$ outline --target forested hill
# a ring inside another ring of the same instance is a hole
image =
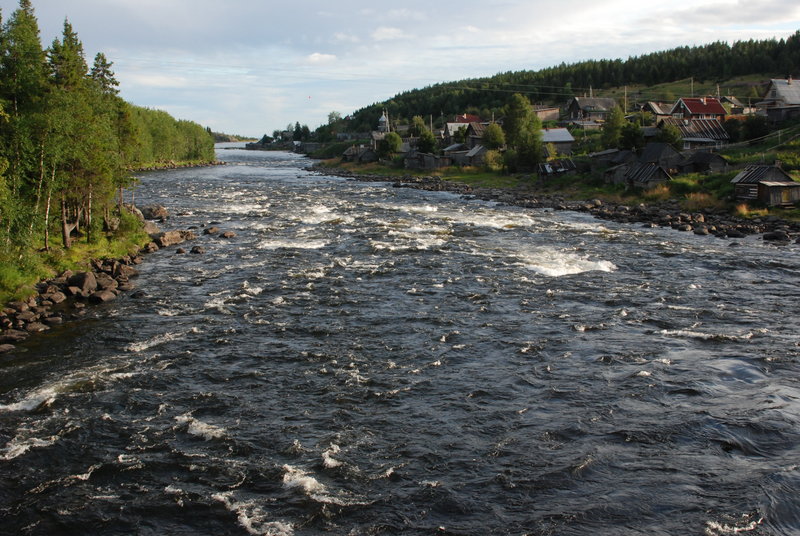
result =
[[[628,85],[651,86],[688,78],[698,81],[723,81],[734,77],[759,74],[785,77],[800,67],[800,30],[786,39],[780,39],[739,41],[732,44],[717,42],[701,46],[683,47],[622,59],[585,61],[572,64],[564,64],[536,71],[505,72],[488,78],[480,78],[444,83],[402,93],[387,101],[370,105],[354,113],[354,131],[367,131],[372,129],[382,109],[386,108],[392,118],[410,118],[416,115],[449,116],[463,113],[469,109],[479,112],[482,116],[500,113],[510,94],[519,92],[527,96],[534,103],[548,103],[561,104],[572,96],[608,88]]]

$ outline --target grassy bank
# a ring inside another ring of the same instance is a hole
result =
[[[735,201],[733,197],[733,186],[730,182],[738,171],[709,174],[694,173],[676,176],[672,181],[648,190],[633,189],[606,183],[602,177],[588,172],[541,178],[534,174],[506,174],[475,167],[455,167],[443,168],[432,171],[417,172],[401,168],[393,164],[372,163],[368,164],[343,163],[337,158],[318,163],[319,168],[341,169],[357,174],[392,177],[412,175],[437,176],[445,180],[460,182],[476,188],[492,188],[525,189],[540,195],[557,195],[569,200],[601,199],[605,202],[632,206],[672,200],[678,201],[686,211],[718,211],[744,218],[756,218],[770,215],[793,221],[800,221],[800,208],[769,208]],[[757,146],[740,151],[745,155],[759,154],[763,160],[764,151]]]
[[[89,242],[83,237],[75,241],[70,249],[64,249],[60,242],[60,237],[55,230],[52,237],[56,244],[51,243],[49,251],[45,251],[42,244],[36,244],[29,248],[12,251],[4,251],[0,257],[0,304],[29,297],[35,293],[35,285],[43,279],[53,277],[68,269],[75,271],[87,269],[92,259],[107,258],[118,258],[137,252],[150,241],[150,237],[143,231],[141,223],[132,216],[124,216],[117,232],[105,234],[96,233],[97,239]]]

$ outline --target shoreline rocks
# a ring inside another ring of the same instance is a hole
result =
[[[641,224],[645,227],[668,227],[681,232],[690,232],[699,236],[712,235],[719,238],[742,238],[746,236],[761,234],[763,240],[779,245],[795,242],[800,244],[800,223],[782,220],[773,216],[760,219],[745,220],[720,211],[706,210],[688,214],[675,199],[640,205],[634,207],[604,202],[598,199],[587,201],[577,201],[565,200],[562,196],[547,194],[539,195],[531,189],[474,188],[467,184],[444,180],[435,176],[387,176],[359,174],[344,170],[311,167],[308,171],[368,182],[389,182],[394,187],[414,188],[429,191],[444,191],[462,195],[466,199],[476,199],[529,208],[564,210],[589,213],[598,219],[630,224]]]

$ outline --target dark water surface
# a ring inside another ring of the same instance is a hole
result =
[[[787,535],[800,533],[800,369],[798,245],[780,249],[754,238],[732,241],[598,221],[585,215],[505,207],[433,193],[312,175],[302,170],[307,161],[295,155],[222,150],[228,166],[144,174],[136,203],[164,203],[175,216],[170,228],[217,224],[237,238],[200,237],[206,255],[177,255],[174,247],[148,256],[136,283],[148,296],[137,300],[128,295],[91,311],[89,318],[30,341],[0,363],[0,534],[118,534],[309,535],[318,534]]]

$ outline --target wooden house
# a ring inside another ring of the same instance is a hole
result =
[[[718,173],[726,171],[729,165],[727,160],[719,154],[708,151],[695,151],[678,163],[678,168],[681,173]]]
[[[663,119],[658,125],[660,128],[668,124],[676,127],[680,133],[683,141],[683,149],[690,149],[720,146],[726,144],[730,141],[730,137],[718,119],[680,119],[672,117]]]
[[[542,143],[547,147],[550,143],[554,147],[557,153],[563,155],[572,155],[572,149],[575,139],[567,128],[551,128],[549,129],[542,129]]]
[[[800,183],[794,181],[792,177],[777,165],[750,165],[734,177],[731,181],[735,189],[735,195],[736,199],[759,201],[768,206],[788,206],[800,202]]]
[[[483,137],[487,124],[476,122],[470,122],[467,128],[465,144],[470,148],[483,144]]]
[[[611,98],[591,97],[573,97],[569,102],[567,106],[567,115],[569,119],[574,120],[604,121],[613,109],[617,107],[617,103],[615,99]]]
[[[649,113],[655,118],[656,123],[661,119],[670,116],[670,111],[673,105],[667,105],[660,103],[652,101],[648,101],[639,108],[639,111]]]
[[[790,75],[787,79],[772,79],[769,85],[762,101],[755,104],[760,114],[767,116],[772,122],[778,122],[793,118],[800,118],[800,83],[794,81]]]
[[[693,120],[702,119],[704,120],[715,119],[719,121],[724,121],[727,112],[718,99],[711,97],[701,97],[699,98],[680,98],[673,106],[669,114],[672,118],[687,120]]]
[[[658,142],[654,142],[646,144],[639,158],[639,162],[644,163],[654,163],[676,174],[679,162],[683,160],[683,156],[669,144]]]
[[[649,189],[673,179],[670,173],[663,167],[655,163],[636,163],[630,165],[624,177],[625,182],[632,187],[645,189]]]

